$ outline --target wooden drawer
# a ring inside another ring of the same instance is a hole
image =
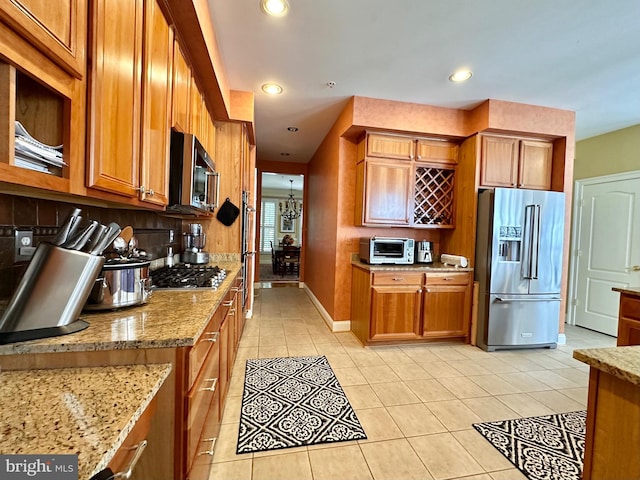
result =
[[[373,285],[420,285],[422,282],[422,277],[423,273],[419,272],[397,271],[387,271],[383,272],[377,272],[373,273]]]
[[[188,480],[208,480],[216,442],[219,433],[221,417],[222,416],[218,406],[220,393],[218,389],[214,395],[214,399],[203,426],[202,433],[196,448],[194,456],[190,460],[191,465],[187,477]]]
[[[470,274],[467,272],[443,272],[439,273],[427,273],[425,281],[426,285],[468,285],[470,282]]]
[[[621,295],[619,315],[636,320],[640,320],[640,299],[636,298],[632,298],[625,295]]]
[[[196,453],[206,417],[219,386],[219,348],[216,343],[206,358],[201,372],[192,388],[187,396],[187,460],[189,464]]]
[[[127,469],[137,451],[138,447],[142,441],[146,440],[150,430],[152,418],[155,414],[157,403],[155,396],[150,403],[127,436],[124,442],[114,455],[112,459],[109,463],[109,468],[115,473],[121,472]],[[143,450],[142,455],[145,455]]]
[[[220,315],[217,310],[202,334],[198,339],[193,347],[189,350],[188,367],[188,379],[187,390],[191,388],[196,379],[201,368],[204,360],[207,356],[211,348],[219,341]]]

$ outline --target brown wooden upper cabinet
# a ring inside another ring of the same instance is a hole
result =
[[[356,224],[364,226],[378,226],[382,225],[409,226],[410,222],[410,215],[412,187],[412,165],[408,162],[402,162],[374,158],[365,160],[357,164],[356,171],[356,190],[358,196],[356,200]]]
[[[86,2],[46,2],[10,0],[0,0],[0,49],[2,53],[0,61],[0,177],[4,182],[61,193],[72,193],[75,185],[83,186],[84,164],[84,142],[77,140],[84,138],[85,96],[82,76],[85,70],[84,46],[86,42]],[[31,137],[47,145],[55,146],[62,145],[63,166],[30,163],[15,155],[15,121],[19,121]],[[63,50],[69,54],[64,62],[57,54]],[[67,42],[63,48],[60,43],[63,39]]]
[[[452,228],[454,224],[454,200],[453,196],[458,147],[455,143],[444,140],[430,139],[392,134],[372,133],[368,132],[358,144],[358,163],[356,167],[356,202],[355,223],[359,226],[399,226],[421,228]]]
[[[553,143],[549,141],[487,135],[482,135],[481,158],[481,172],[480,187],[500,187],[550,190],[553,152]]]
[[[406,136],[368,133],[366,137],[366,142],[364,145],[366,149],[365,157],[371,157],[393,159],[410,160],[414,158],[416,147],[414,138]]]
[[[0,0],[0,18],[12,27],[53,61],[77,78],[83,78],[85,70],[85,59],[87,4],[87,0]]]
[[[95,0],[91,20],[90,71],[88,113],[88,138],[87,182],[89,187],[117,194],[135,201],[139,200],[154,205],[166,205],[168,196],[168,174],[170,127],[171,62],[173,46],[173,33],[158,6],[157,0]]]
[[[439,140],[417,139],[416,142],[416,146],[417,152],[416,157],[416,161],[449,165],[454,165],[458,163],[458,145],[454,143]]]
[[[191,72],[178,41],[176,37],[174,41],[173,60],[172,107],[172,126],[177,130],[186,133],[190,133],[190,94]]]
[[[142,133],[141,141],[140,174],[141,180],[139,192],[140,200],[161,206],[169,205],[169,172],[172,84],[173,32],[155,0],[145,2],[145,35],[143,47]]]

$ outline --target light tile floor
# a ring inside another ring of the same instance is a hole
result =
[[[350,332],[333,334],[329,329],[303,289],[293,287],[297,284],[257,289],[253,318],[247,320],[234,368],[211,473],[211,480],[247,480],[412,479],[525,480],[524,476],[473,429],[471,423],[586,409],[588,378],[588,367],[572,358],[573,349],[615,346],[616,339],[577,327],[566,326],[567,344],[554,349],[512,350],[489,353],[469,345],[447,343],[364,348]],[[366,440],[236,455],[240,408],[246,359],[286,356],[326,355],[368,436]]]

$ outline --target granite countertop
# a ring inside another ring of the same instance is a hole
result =
[[[601,371],[612,375],[624,381],[640,386],[640,346],[625,346],[619,347],[574,350],[573,355],[574,358],[595,368]]]
[[[0,355],[36,353],[92,351],[144,348],[174,348],[194,345],[196,339],[201,335],[209,320],[221,302],[241,267],[240,262],[216,262],[219,266],[227,270],[227,276],[218,289],[154,290],[146,304],[113,311],[92,312],[82,313],[81,318],[89,323],[89,327],[79,332],[67,335],[4,345],[0,345]]]
[[[385,264],[381,265],[377,264],[367,264],[356,257],[351,259],[351,264],[358,267],[372,272],[381,271],[405,271],[428,272],[436,271],[439,272],[474,272],[473,268],[469,267],[457,267],[436,262],[429,264],[416,263],[412,264]]]
[[[4,454],[78,454],[79,478],[86,479],[105,468],[111,460],[170,373],[171,364],[107,367],[53,369],[47,370],[7,371],[0,373],[0,403],[3,407],[0,416],[0,451]]]
[[[640,287],[627,287],[621,288],[615,287],[611,290],[624,294],[640,298]]]

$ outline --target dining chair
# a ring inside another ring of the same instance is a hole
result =
[[[286,246],[283,248],[284,258],[284,270],[289,273],[299,275],[300,251],[300,247],[290,246]]]

